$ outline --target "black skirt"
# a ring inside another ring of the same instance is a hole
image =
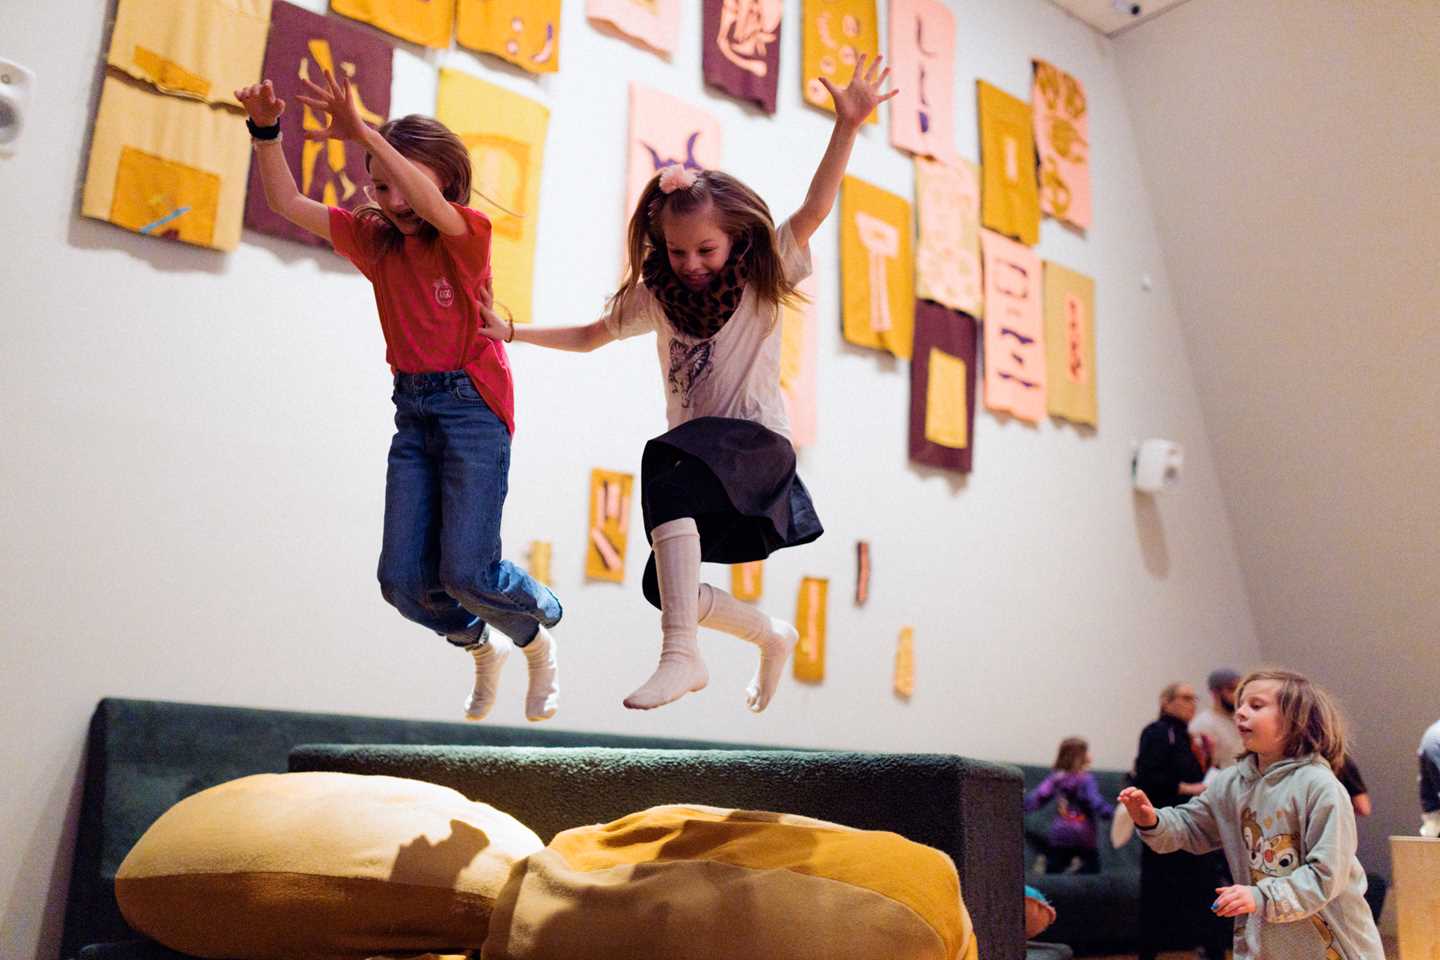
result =
[[[795,471],[795,452],[789,440],[753,421],[705,416],[688,422],[648,442],[642,457],[642,504],[647,540],[655,526],[678,517],[693,516],[699,529],[703,561],[732,564],[764,559],[777,549],[812,542],[824,532],[807,490]]]

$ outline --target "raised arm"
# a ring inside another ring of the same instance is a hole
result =
[[[426,173],[401,154],[372,127],[365,122],[352,95],[349,80],[343,76],[338,82],[330,70],[325,70],[323,87],[302,79],[312,96],[298,95],[299,100],[329,115],[329,123],[326,129],[311,135],[314,139],[337,138],[356,142],[365,148],[383,167],[408,200],[415,213],[447,236],[459,236],[467,232],[467,224]]]
[[[880,91],[890,73],[889,67],[879,71],[883,56],[877,56],[866,71],[867,55],[862,54],[856,62],[854,75],[848,87],[837,90],[825,76],[819,78],[834,100],[836,120],[829,143],[816,171],[804,202],[789,220],[797,244],[804,246],[832,209],[851,154],[857,133],[867,117],[879,104],[895,96],[898,90],[892,90],[882,95]]]
[[[268,207],[290,222],[326,240],[330,240],[329,210],[326,206],[305,196],[298,190],[281,146],[281,138],[269,140],[255,140],[257,160]],[[284,112],[285,102],[277,98],[270,80],[235,91],[235,96],[246,109],[251,121],[258,127],[272,127]]]

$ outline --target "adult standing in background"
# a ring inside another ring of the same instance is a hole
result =
[[[1157,854],[1145,846],[1141,852],[1140,942],[1139,960],[1153,960],[1162,949],[1203,947],[1211,960],[1222,960],[1233,939],[1232,924],[1218,920],[1208,909],[1214,898],[1214,873],[1208,860],[1187,853]],[[1172,682],[1160,692],[1160,717],[1142,730],[1133,773],[1134,785],[1144,791],[1156,808],[1180,805],[1204,791],[1202,765],[1192,749],[1188,726],[1195,716],[1198,698],[1192,685]]]
[[[1440,720],[1437,720],[1423,735],[1418,752],[1419,772],[1419,788],[1422,817],[1421,836],[1433,838],[1440,837]]]
[[[1192,737],[1203,736],[1211,767],[1222,769],[1234,763],[1244,751],[1242,740],[1234,720],[1237,688],[1241,675],[1231,668],[1218,668],[1208,675],[1207,684],[1211,697],[1211,704],[1192,719],[1188,729]]]

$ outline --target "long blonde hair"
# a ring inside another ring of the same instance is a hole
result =
[[[1346,726],[1343,715],[1330,694],[1301,674],[1284,670],[1267,669],[1250,672],[1242,679],[1237,690],[1237,704],[1243,700],[1245,688],[1253,682],[1272,681],[1280,685],[1276,705],[1286,726],[1282,753],[1287,757],[1315,754],[1325,759],[1334,770],[1343,760],[1346,749]]]
[[[777,305],[806,299],[784,275],[775,226],[767,204],[751,189],[735,177],[717,170],[696,170],[693,185],[666,193],[660,189],[660,173],[650,179],[640,197],[630,220],[627,237],[627,267],[623,282],[610,299],[611,308],[622,304],[641,282],[643,263],[652,251],[666,249],[662,218],[665,212],[682,215],[713,205],[719,226],[731,240],[733,249],[748,241],[747,281],[760,299]]]

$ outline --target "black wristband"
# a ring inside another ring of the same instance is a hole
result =
[[[246,123],[248,129],[252,137],[257,140],[274,140],[280,136],[281,129],[278,121],[270,126],[257,126],[251,119],[247,118]]]

